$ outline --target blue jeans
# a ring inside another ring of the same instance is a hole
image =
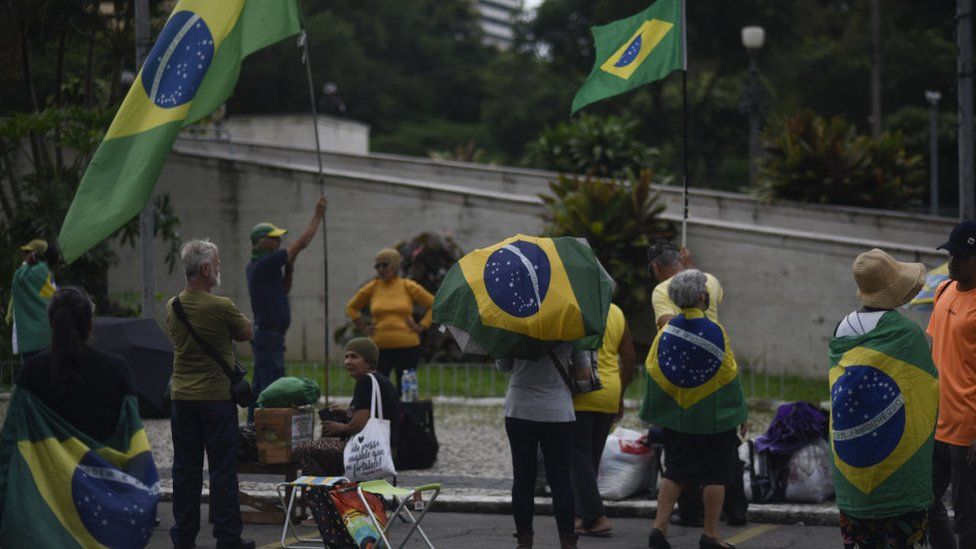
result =
[[[171,427],[174,451],[173,476],[173,510],[175,523],[169,532],[173,545],[191,547],[200,529],[200,510],[204,451],[206,451],[209,468],[210,490],[210,506],[213,516],[213,537],[222,542],[232,542],[241,538],[242,528],[238,490],[236,455],[238,433],[237,406],[231,401],[193,401],[173,400],[172,404]]]
[[[253,389],[256,400],[262,391],[278,379],[285,375],[284,355],[285,349],[285,335],[277,332],[257,329],[251,342],[254,360]],[[254,403],[248,408],[248,422],[253,424]]]

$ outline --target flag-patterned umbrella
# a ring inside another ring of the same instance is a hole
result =
[[[570,237],[546,238],[517,235],[491,246],[468,253],[452,267],[436,295],[433,310],[433,321],[446,325],[465,352],[484,353],[499,358],[537,359],[561,342],[573,342],[582,349],[597,349],[602,342],[614,281],[600,264],[585,240]]]

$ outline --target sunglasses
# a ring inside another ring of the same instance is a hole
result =
[[[389,262],[378,262],[374,264],[374,269],[381,269],[385,268],[389,266]]]

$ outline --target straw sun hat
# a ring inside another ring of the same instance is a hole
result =
[[[854,278],[858,288],[857,297],[865,306],[883,309],[894,309],[908,302],[922,289],[926,276],[926,268],[920,263],[911,263],[899,262],[883,251],[877,248],[861,254],[855,259],[852,269]]]

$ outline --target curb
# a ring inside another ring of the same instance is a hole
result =
[[[832,502],[820,504],[750,504],[748,514],[750,523],[826,526],[838,526],[838,509]],[[442,493],[438,498],[432,511],[444,513],[499,514],[507,515],[511,513],[511,497],[506,495],[455,495]],[[606,515],[611,518],[652,518],[656,515],[657,502],[652,500],[604,501]],[[263,489],[248,492],[248,495],[261,502],[275,505],[279,503],[278,494],[273,490]],[[535,500],[535,511],[537,515],[553,515],[551,498],[536,498]],[[172,488],[166,487],[161,490],[161,501],[172,502]],[[202,502],[209,503],[209,490],[203,489]]]

